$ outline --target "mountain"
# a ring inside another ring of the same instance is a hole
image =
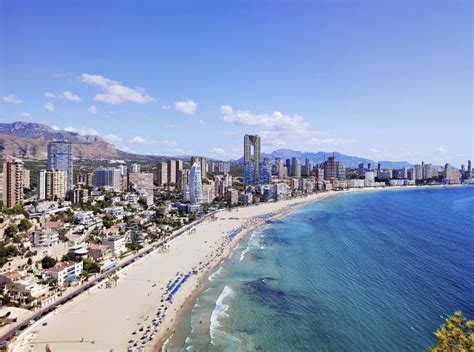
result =
[[[261,153],[261,159],[266,158],[274,159],[276,158],[280,158],[284,160],[294,157],[300,160],[303,165],[307,157],[313,164],[317,164],[321,163],[327,159],[327,157],[334,155],[338,161],[341,161],[346,167],[353,168],[357,168],[360,163],[364,163],[367,167],[367,163],[371,163],[373,167],[377,167],[378,162],[376,161],[361,157],[348,155],[337,152],[304,152],[287,149],[280,149],[269,154],[265,153]],[[389,161],[380,161],[382,168],[396,168],[411,167],[412,165],[406,161],[397,162]],[[243,160],[243,157],[236,161],[242,164]]]
[[[31,160],[43,160],[47,158],[47,146],[49,141],[60,140],[66,140],[72,143],[74,159],[98,160],[105,159],[118,159],[138,161],[148,161],[161,159],[161,157],[132,154],[118,150],[115,146],[109,143],[99,136],[83,135],[78,133],[61,130],[57,130],[43,124],[22,122],[15,122],[11,123],[0,123],[0,155],[10,155]]]

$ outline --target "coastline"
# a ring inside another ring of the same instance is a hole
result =
[[[216,214],[216,219],[207,219],[195,225],[193,234],[183,234],[169,243],[170,248],[169,253],[153,253],[120,272],[117,286],[111,290],[96,287],[62,307],[52,315],[47,316],[32,326],[33,331],[20,335],[16,351],[30,350],[42,351],[49,340],[53,350],[63,350],[66,346],[69,351],[93,351],[114,348],[118,350],[125,350],[132,331],[140,326],[148,324],[150,315],[160,306],[160,300],[166,292],[166,283],[175,276],[177,271],[184,273],[199,265],[213,254],[218,253],[183,285],[169,306],[168,313],[161,324],[155,339],[145,346],[145,350],[160,350],[174,332],[182,317],[183,308],[192,301],[205,285],[211,272],[227,258],[239,242],[267,221],[288,215],[296,208],[320,200],[344,194],[376,191],[401,190],[444,187],[449,188],[454,186],[419,186],[413,187],[367,188],[318,193],[292,199],[223,211]],[[222,247],[230,231],[245,224],[248,220],[267,213],[276,213],[263,221],[256,221],[242,231],[231,241]],[[86,312],[94,321],[85,326],[85,321],[77,322],[78,314]],[[48,328],[38,327],[43,320],[49,322]],[[150,289],[151,282],[161,289]],[[101,331],[105,326],[110,326],[109,331]],[[59,343],[63,340],[71,342],[66,345]],[[80,341],[81,337],[86,341],[90,344]]]

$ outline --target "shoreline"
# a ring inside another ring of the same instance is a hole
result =
[[[160,337],[156,341],[152,346],[152,351],[156,352],[160,351],[167,352],[166,345],[175,333],[177,328],[182,320],[184,311],[191,306],[199,293],[204,289],[209,277],[212,275],[214,269],[218,267],[224,262],[239,243],[260,227],[264,226],[267,222],[290,215],[296,209],[313,203],[319,201],[335,197],[341,195],[376,192],[379,191],[395,191],[429,189],[451,188],[456,187],[467,187],[468,185],[459,184],[461,185],[433,185],[411,186],[396,186],[375,188],[354,188],[346,190],[317,193],[322,196],[315,199],[309,199],[301,198],[303,201],[287,211],[270,218],[264,222],[247,229],[244,233],[239,234],[238,240],[232,242],[231,246],[228,247],[228,251],[222,255],[220,259],[207,270],[202,277],[198,279],[198,283],[194,289],[189,295],[183,304],[179,307],[179,311],[174,315],[172,323],[167,331]]]
[[[162,350],[168,339],[172,336],[180,322],[185,307],[193,301],[205,285],[211,272],[223,262],[232,252],[237,244],[256,229],[270,221],[290,214],[295,209],[314,202],[344,194],[364,193],[373,191],[400,190],[431,188],[450,188],[454,186],[427,186],[404,187],[364,188],[338,191],[315,193],[302,197],[221,211],[213,216],[192,226],[194,233],[185,233],[169,242],[170,250],[166,253],[155,251],[121,272],[117,286],[111,290],[95,287],[63,306],[55,313],[47,316],[34,324],[36,331],[26,331],[17,339],[15,351],[42,351],[49,340],[53,350],[64,350],[66,345],[61,349],[60,337],[71,341],[67,345],[67,350],[76,351],[94,351],[114,348],[118,350],[126,350],[127,339],[136,339],[139,334],[127,336],[141,325],[146,326],[156,310],[165,296],[167,279],[175,277],[177,272],[186,273],[200,266],[196,273],[192,275],[168,305],[167,313],[156,332],[156,337],[144,346],[145,350]],[[77,314],[88,312],[93,320],[90,325],[86,326],[77,321]],[[233,240],[228,240],[228,233],[239,227],[244,227]],[[92,345],[87,345],[80,340],[80,336],[87,336]],[[257,222],[258,218],[272,212],[270,217]],[[39,326],[44,321],[49,323],[47,329]],[[103,331],[104,326],[110,326],[111,331]],[[151,282],[159,287],[150,289]],[[71,330],[66,330],[65,326],[71,326]],[[115,311],[118,305],[122,309]]]

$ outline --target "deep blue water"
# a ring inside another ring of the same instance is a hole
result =
[[[209,282],[187,311],[177,331],[168,346],[169,350],[214,351],[258,350],[267,351],[423,351],[435,342],[433,333],[447,315],[460,308],[470,319],[474,317],[474,187],[457,188],[423,189],[352,194],[335,197],[300,208],[290,215],[265,226],[240,243],[234,252],[210,278]]]

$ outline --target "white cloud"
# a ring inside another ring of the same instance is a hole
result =
[[[333,146],[347,144],[356,143],[359,141],[355,139],[334,138],[318,138],[314,137],[309,140],[309,144],[314,145],[322,145]]]
[[[45,92],[44,95],[46,98],[52,99],[56,98],[56,95],[54,93],[50,92]]]
[[[21,101],[19,98],[12,94],[11,94],[7,96],[3,96],[3,102],[9,104],[13,104],[17,105],[22,103],[22,99]]]
[[[146,143],[146,139],[140,136],[136,136],[128,140],[129,143],[138,144],[144,144]]]
[[[44,107],[47,111],[52,112],[56,109],[55,108],[54,104],[53,104],[49,102],[45,104]]]
[[[164,110],[168,110],[172,108],[172,106],[170,105],[163,105],[162,108]]]
[[[447,146],[445,145],[441,145],[441,146],[437,148],[437,151],[443,154],[445,154],[447,150]]]
[[[200,119],[202,120],[199,120],[200,125],[201,124],[204,124],[204,120]]]
[[[225,149],[218,147],[217,148],[213,148],[211,151],[212,154],[217,155],[221,155],[225,154]]]
[[[195,112],[197,108],[197,103],[192,100],[187,100],[189,101],[179,101],[175,102],[175,110],[178,111],[182,112],[189,115],[193,115]]]
[[[91,114],[96,114],[98,112],[97,108],[93,105],[92,105],[88,107],[88,112]]]
[[[84,73],[81,77],[81,82],[101,88],[104,92],[104,94],[96,94],[93,100],[104,102],[110,104],[120,104],[126,102],[133,102],[143,104],[154,102],[156,100],[147,94],[143,88],[131,88],[124,86],[121,82],[112,80],[99,75],[95,75]]]
[[[67,127],[65,128],[63,128],[63,130],[69,132],[73,132],[77,133],[81,135],[87,135],[98,136],[99,134],[97,130],[91,128],[79,127],[81,128]]]
[[[234,110],[232,106],[228,105],[223,105],[220,107],[220,111],[223,121],[229,123],[242,126],[252,126],[274,130],[300,130],[308,128],[309,125],[302,116],[296,115],[290,116],[277,111],[268,114],[257,114],[242,110]]]
[[[77,95],[73,94],[71,91],[67,90],[65,91],[64,91],[61,97],[71,101],[78,102],[82,101],[81,100],[81,98]]]
[[[164,140],[162,143],[163,145],[168,146],[175,146],[177,144],[176,141],[172,140]]]
[[[27,112],[24,112],[20,114],[21,117],[28,118],[32,116],[31,114]]]
[[[103,136],[104,139],[110,142],[121,142],[122,140],[122,138],[114,134],[107,134]]]

